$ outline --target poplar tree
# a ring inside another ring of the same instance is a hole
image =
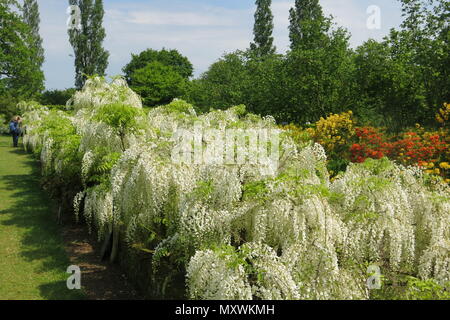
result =
[[[69,39],[74,51],[75,59],[75,85],[78,89],[82,88],[88,76],[97,75],[104,76],[108,65],[109,52],[101,46],[106,36],[106,32],[102,25],[104,15],[103,0],[69,0],[69,5],[76,5],[80,8],[81,14],[81,29],[69,29]]]
[[[35,55],[33,59],[38,69],[42,71],[42,66],[45,60],[44,53],[43,45],[43,41],[40,35],[40,19],[39,8],[37,0],[24,0],[23,9],[23,21],[29,26],[30,30],[30,41],[29,45],[32,49]]]
[[[29,46],[33,42],[29,26],[23,20],[22,10],[17,1],[9,0],[0,1],[0,97],[7,95],[16,99],[20,98],[27,99],[32,98],[41,92],[43,88],[44,77],[43,73],[38,67],[35,60],[38,53],[33,46]]]
[[[290,9],[290,18],[289,34],[291,45],[291,49],[294,50],[300,46],[312,48],[320,46],[326,38],[326,34],[329,30],[331,25],[330,19],[324,17],[323,11],[321,5],[319,4],[319,0],[295,0],[295,4],[294,7]]]
[[[274,40],[272,35],[274,26],[273,19],[274,18],[271,9],[272,0],[256,0],[256,4],[257,8],[254,16],[255,18],[254,31],[253,29],[254,37],[254,42],[250,46],[252,52],[256,54],[256,56],[261,57],[273,54],[275,53],[276,49],[273,43]]]

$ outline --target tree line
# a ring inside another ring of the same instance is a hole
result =
[[[250,112],[273,116],[280,122],[306,124],[329,114],[352,110],[362,123],[386,127],[392,130],[399,130],[417,123],[432,124],[436,110],[445,102],[450,101],[449,65],[449,3],[444,0],[398,0],[402,3],[403,22],[398,30],[394,29],[381,41],[369,40],[356,48],[351,48],[349,42],[351,36],[347,30],[336,25],[331,17],[325,15],[318,0],[296,0],[289,13],[289,29],[290,49],[284,54],[279,54],[274,44],[272,0],[256,0],[254,38],[247,49],[225,54],[197,79],[192,79],[193,67],[189,60],[176,50],[159,50],[148,49],[138,54],[132,54],[131,60],[122,70],[131,88],[140,94],[146,107],[151,107],[167,103],[174,98],[182,98],[192,103],[201,111],[207,111],[211,108],[224,109],[234,105],[245,104]],[[39,30],[39,13],[37,0],[25,0],[19,5],[16,0],[5,0],[0,6],[1,39],[0,44],[0,100],[8,103],[15,98],[39,99],[43,104],[63,104],[75,89],[43,91],[44,76],[42,70],[44,55]],[[81,88],[89,75],[105,76],[109,54],[102,46],[106,33],[103,25],[104,10],[102,0],[69,0],[69,5],[77,5],[81,10],[81,29],[69,29],[68,36],[74,51],[75,75],[75,88]],[[20,9],[15,11],[10,8],[15,5]]]
[[[299,124],[314,122],[326,115],[351,110],[359,117],[360,122],[385,127],[394,131],[419,123],[428,124],[434,123],[434,116],[439,107],[450,98],[449,70],[450,66],[449,53],[449,2],[444,0],[423,1],[419,0],[401,0],[404,21],[398,30],[393,29],[382,41],[369,40],[353,50],[349,44],[350,34],[343,28],[335,25],[330,17],[325,16],[318,0],[297,0],[290,12],[290,24],[289,28],[290,48],[286,54],[277,54],[272,42],[273,16],[270,9],[271,0],[256,0],[257,10],[255,16],[254,41],[248,50],[227,54],[214,64],[199,79],[193,80],[186,99],[205,111],[210,107],[223,108],[242,103],[252,112],[264,115],[272,115],[280,122],[291,122]]]
[[[45,76],[42,68],[45,60],[44,55],[43,41],[40,35],[40,16],[38,0],[1,0],[0,5],[0,113],[9,116],[17,112],[15,105],[21,100],[29,100],[33,99],[45,104],[65,104],[75,90],[82,87],[88,76],[95,75],[104,76],[108,63],[109,52],[103,48],[103,42],[106,36],[103,26],[104,9],[102,0],[69,0],[68,4],[78,6],[81,11],[80,23],[81,29],[68,29],[68,37],[74,52],[75,78],[75,88],[64,90],[58,90],[44,91]]]

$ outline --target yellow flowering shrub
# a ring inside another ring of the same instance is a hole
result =
[[[438,113],[436,114],[436,118],[437,122],[441,124],[444,128],[445,127],[449,124],[450,116],[450,104],[446,103],[445,103],[443,107],[439,109]]]
[[[326,118],[322,118],[309,128],[304,129],[292,124],[290,125],[280,127],[287,131],[296,142],[299,143],[305,142],[313,140],[313,141],[322,145],[326,151],[329,159],[328,166],[331,176],[335,176],[340,171],[344,170],[349,162],[350,156],[349,147],[352,143],[352,139],[356,136],[355,125],[352,111],[348,111],[340,114],[331,114]]]
[[[348,146],[351,140],[355,135],[355,126],[353,118],[353,111],[349,111],[339,114],[332,114],[326,118],[322,118],[315,124],[315,128],[308,129],[314,140],[322,145],[328,153],[348,153]]]
[[[450,183],[450,136],[449,132],[450,126],[450,103],[444,103],[443,107],[439,109],[438,113],[436,115],[436,121],[443,127],[439,130],[439,134],[446,143],[446,153],[437,161],[439,169],[439,175],[443,177],[447,183]]]

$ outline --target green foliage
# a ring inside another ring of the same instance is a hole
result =
[[[212,250],[222,259],[227,260],[227,266],[231,269],[236,269],[240,266],[244,266],[245,269],[254,271],[251,264],[247,261],[247,255],[251,254],[247,247],[236,248],[236,247],[229,245],[223,245],[219,246],[215,245],[217,246],[212,246]]]
[[[266,181],[254,181],[256,182],[251,182],[244,185],[243,201],[244,200],[262,200],[266,199],[265,195],[266,195],[268,191],[266,183]]]
[[[42,66],[45,60],[44,53],[43,45],[43,41],[40,35],[39,30],[40,21],[39,6],[37,0],[24,0],[23,7],[23,21],[29,26],[30,32],[30,41],[28,45],[35,53],[33,60],[36,65],[36,69],[42,71]]]
[[[192,195],[193,196],[198,199],[208,199],[210,195],[214,190],[213,181],[209,180],[207,181],[200,181],[195,189],[193,190]]]
[[[10,94],[6,94],[4,95],[0,95],[0,115],[3,115],[8,121],[11,120],[13,116],[18,115],[20,112],[17,106],[18,101],[16,97],[10,95]]]
[[[47,90],[43,92],[39,99],[39,102],[43,105],[66,105],[67,101],[71,98],[76,91],[76,89],[72,88],[68,89],[62,90],[54,89],[56,90]]]
[[[404,294],[403,298],[407,300],[450,300],[450,283],[445,284],[447,285],[442,285],[431,279],[426,280],[422,280],[412,277],[407,277],[407,287]]]
[[[442,0],[436,0],[428,7],[422,0],[402,1],[405,20],[400,30],[392,30],[390,35],[381,42],[370,40],[354,50],[349,49],[349,35],[346,30],[334,26],[331,19],[324,16],[318,0],[297,0],[290,14],[291,22],[290,27],[291,49],[286,55],[269,55],[261,59],[255,51],[256,41],[247,52],[238,51],[224,56],[210,67],[200,78],[190,82],[185,98],[203,112],[208,112],[209,108],[224,109],[239,104],[245,104],[250,112],[262,115],[273,115],[278,122],[304,125],[309,122],[314,122],[330,113],[339,113],[346,110],[353,110],[361,123],[384,127],[395,133],[419,123],[435,126],[434,113],[445,101],[450,101],[449,40],[450,33],[447,21],[449,16],[448,3]],[[255,15],[255,34],[269,44],[271,20],[269,1],[257,2],[257,11]],[[333,171],[340,171],[347,165],[343,161],[332,164]]]
[[[244,95],[246,99],[242,102],[247,106],[249,112],[261,115],[271,115],[280,120],[285,118],[283,112],[286,110],[282,106],[285,101],[283,96],[285,92],[284,89],[287,80],[284,76],[284,71],[285,61],[283,56],[278,55],[265,56],[263,60],[257,59],[249,59],[246,65],[248,81],[245,87],[245,91]]]
[[[371,299],[376,300],[450,300],[450,283],[439,283],[435,280],[431,279],[421,279],[411,276],[399,276],[389,275],[383,277],[385,283],[381,290],[373,290],[371,293]],[[394,281],[396,285],[393,285]]]
[[[249,75],[246,67],[247,59],[246,54],[241,51],[236,51],[235,53],[227,54],[217,62],[210,66],[209,70],[202,75],[198,80],[191,82],[189,90],[185,98],[190,102],[194,103],[201,111],[208,112],[210,108],[217,109],[226,109],[232,106],[242,104],[246,104],[246,95],[245,89],[248,85],[249,81]]]
[[[367,121],[367,118],[373,123],[393,129],[401,129],[419,122],[423,123],[424,118],[427,114],[426,112],[423,87],[417,81],[418,74],[416,74],[409,64],[408,59],[405,55],[394,52],[395,48],[391,47],[387,42],[380,43],[370,40],[357,49],[355,57],[355,64],[356,64],[354,80],[358,83],[358,100],[356,103],[355,112],[363,118],[363,122]],[[374,113],[380,115],[378,119],[373,117]]]
[[[342,29],[338,29],[330,34],[319,48],[299,46],[287,55],[284,70],[281,76],[285,78],[283,88],[283,95],[286,100],[279,107],[282,111],[283,121],[298,123],[315,122],[322,116],[332,113],[338,113],[345,111],[351,97],[351,92],[348,86],[350,79],[350,70],[352,70],[347,32]]]
[[[142,129],[139,117],[143,117],[143,110],[130,106],[118,103],[112,104],[104,105],[99,107],[94,118],[94,120],[104,123],[110,127],[113,131],[121,140],[122,150],[125,151],[126,147],[125,136],[128,134],[136,134],[141,127]]]
[[[88,186],[94,185],[107,184],[111,170],[120,158],[122,154],[115,152],[110,152],[107,147],[99,146],[93,151],[94,157],[93,162],[87,175],[88,179],[87,181]]]
[[[351,80],[351,73],[353,66],[348,41],[348,34],[341,28],[330,33],[318,48],[299,47],[285,56],[277,55],[270,55],[260,59],[255,59],[255,55],[251,50],[246,52],[238,51],[226,55],[212,66],[197,80],[191,82],[185,98],[190,102],[196,105],[201,111],[206,112],[211,108],[218,109],[225,109],[237,104],[245,104],[250,112],[262,115],[272,115],[277,121],[300,123],[313,122],[332,112],[341,112],[348,106],[353,99]]]
[[[253,31],[254,35],[254,42],[250,46],[252,53],[259,57],[264,57],[271,54],[275,53],[276,49],[273,43],[274,40],[272,35],[274,26],[273,21],[273,16],[272,12],[270,8],[272,1],[270,0],[256,0],[256,4],[257,8],[255,14],[255,22]]]
[[[448,22],[450,18],[450,11],[449,2],[445,0],[422,1],[418,0],[401,0],[403,14],[405,18],[401,26],[401,31],[391,31],[391,37],[392,46],[399,47],[401,53],[409,57],[408,67],[416,74],[416,81],[424,87],[427,105],[435,110],[445,102],[450,102],[450,27]]]
[[[1,1],[0,6],[0,71],[0,97],[9,96],[14,96],[16,101],[21,98],[30,98],[42,91],[43,87],[44,76],[40,68],[35,59],[38,54],[36,47],[30,46],[33,42],[32,33],[29,26],[22,21],[22,17],[17,12],[17,8],[8,2]]]
[[[176,113],[180,114],[187,115],[191,114],[194,109],[192,105],[182,100],[176,100],[172,102],[164,107],[164,111],[168,113]]]
[[[69,0],[70,5],[78,5],[81,11],[81,31],[74,29],[68,31],[69,35],[69,39],[74,51],[75,57],[75,69],[76,73],[75,80],[75,85],[78,89],[82,88],[88,76],[99,75],[104,77],[108,62],[109,52],[105,50],[102,46],[106,33],[102,24],[104,15],[103,0]]]
[[[393,168],[393,164],[388,158],[384,157],[383,159],[377,160],[369,158],[361,165],[363,165],[365,169],[369,170],[373,175],[378,175],[383,172],[387,171]]]
[[[43,117],[39,127],[40,128],[33,129],[45,133],[52,139],[53,146],[56,153],[55,160],[60,162],[60,171],[57,180],[52,182],[56,188],[62,187],[67,188],[76,187],[81,175],[81,163],[82,157],[79,151],[81,140],[81,136],[78,135],[74,126],[69,118],[67,118],[63,112],[55,110],[51,110]],[[42,148],[40,146],[34,150],[35,155],[40,155]],[[46,173],[51,177],[56,173],[52,170]],[[58,182],[62,185],[57,184]]]
[[[428,3],[418,0],[402,0],[402,11],[405,19],[399,30],[391,30],[390,35],[381,42],[370,40],[365,43],[356,50],[355,61],[355,93],[354,110],[363,123],[368,123],[379,126],[385,126],[391,131],[397,132],[416,123],[434,125],[434,113],[442,104],[450,99],[449,54],[449,28],[448,24],[449,10],[447,1],[439,0]]]
[[[0,114],[0,135],[3,134],[7,134],[9,133],[9,129],[8,125],[9,121],[7,121],[7,120],[3,114]]]
[[[300,48],[318,49],[327,42],[326,35],[330,28],[330,23],[329,19],[325,18],[323,14],[322,8],[318,0],[296,0],[294,7],[290,9],[290,14],[289,18],[290,22],[289,31],[289,36],[291,43],[291,51]]]
[[[158,62],[165,66],[174,68],[172,69],[185,79],[187,79],[192,76],[193,72],[193,67],[189,60],[185,57],[180,54],[177,50],[168,50],[164,49],[160,51],[157,51],[152,49],[148,49],[137,55],[132,54],[132,59],[123,69],[124,74],[127,81],[129,85],[133,85],[133,81],[132,77],[134,72],[145,67],[149,64],[154,62]]]
[[[142,97],[143,103],[145,106],[152,107],[158,105],[170,103],[173,99],[182,96],[185,90],[186,81],[173,67],[165,65],[157,61],[149,63],[144,67],[133,72],[130,77],[130,87]]]

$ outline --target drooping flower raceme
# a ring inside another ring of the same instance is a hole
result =
[[[371,296],[367,284],[367,264],[378,264],[385,275],[407,274],[441,282],[450,281],[449,267],[450,237],[450,190],[448,185],[430,182],[420,169],[398,165],[386,159],[370,160],[360,164],[352,164],[331,183],[326,167],[327,156],[322,146],[311,142],[301,144],[277,128],[274,120],[247,114],[242,106],[197,115],[193,107],[181,100],[150,110],[139,132],[127,135],[127,150],[121,150],[120,140],[108,126],[95,119],[96,108],[104,104],[122,102],[141,109],[139,98],[119,79],[110,84],[94,78],[69,103],[77,112],[75,116],[57,115],[69,120],[79,137],[79,170],[85,187],[75,198],[76,211],[81,209],[86,219],[98,232],[100,238],[112,228],[120,229],[127,246],[143,248],[153,253],[153,273],[169,270],[186,270],[187,296],[193,299],[366,299]],[[30,149],[39,150],[45,170],[64,167],[64,162],[55,161],[60,153],[53,146],[59,141],[53,132],[39,130],[49,110],[29,111],[27,118],[30,128],[26,141]],[[226,137],[229,130],[238,130],[246,136],[240,146],[237,137],[229,141],[232,148],[223,148],[216,136]],[[278,138],[267,145],[254,145],[257,135],[252,135],[252,131],[276,133]],[[217,149],[232,152],[233,161],[218,161]],[[259,153],[276,149],[278,158],[267,157],[258,162]],[[108,168],[106,176],[96,177],[104,168]]]

